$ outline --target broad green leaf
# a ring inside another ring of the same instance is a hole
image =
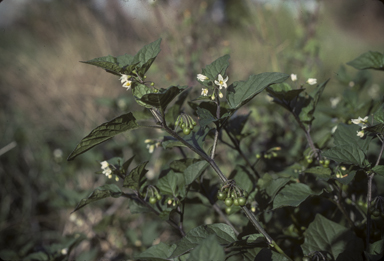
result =
[[[354,147],[358,147],[360,149],[364,152],[368,151],[369,144],[372,139],[372,137],[370,136],[366,136],[363,138],[358,137],[356,132],[360,130],[360,126],[353,124],[349,125],[340,123],[338,125],[334,135],[334,144],[337,146],[349,145]]]
[[[315,175],[318,179],[326,181],[328,181],[331,176],[332,172],[331,169],[318,166],[316,167],[310,168],[305,170],[305,173],[309,173]]]
[[[119,75],[120,75],[122,69],[117,63],[117,62],[116,58],[110,55],[108,55],[108,56],[96,58],[88,61],[80,61],[83,63],[90,64],[104,69],[114,74]]]
[[[354,171],[350,171],[346,177],[340,178],[334,178],[342,184],[346,185],[350,183],[352,181],[356,174],[356,170],[352,170]]]
[[[382,123],[384,123],[384,104],[380,106],[378,110],[374,113],[374,118],[377,122]]]
[[[240,165],[236,165],[235,169],[232,171],[229,177],[230,180],[234,180],[235,181],[237,186],[242,189],[248,192],[249,194],[254,188],[254,184],[256,184],[255,180],[254,175],[252,175],[247,171],[246,167]]]
[[[304,244],[301,245],[304,254],[307,255],[314,251],[326,251],[333,255],[335,259],[343,252],[348,252],[352,254],[361,258],[356,260],[362,260],[361,254],[363,250],[363,242],[358,238],[347,228],[327,219],[321,215],[317,214],[314,221],[310,224],[308,228],[304,233]],[[355,240],[357,244],[350,244],[351,248],[347,247],[348,243]],[[350,259],[343,259],[346,260],[352,260]]]
[[[161,194],[170,195],[175,197],[178,196],[185,197],[186,192],[184,175],[181,173],[174,172],[171,170],[164,176],[159,179],[157,185],[158,188],[161,192]]]
[[[280,83],[284,81],[289,78],[289,75],[282,73],[263,73],[256,75],[251,75],[247,81],[241,81],[235,82],[228,87],[227,98],[229,105],[231,109],[237,109],[249,102],[253,98],[267,87],[273,84]]]
[[[213,82],[218,79],[217,78],[218,74],[221,74],[225,79],[225,72],[229,65],[229,61],[230,56],[228,54],[219,58],[213,62],[209,65],[208,65],[202,70],[202,74],[206,76]]]
[[[377,52],[370,51],[361,55],[355,59],[347,63],[349,65],[359,70],[369,69],[384,70],[384,54]]]
[[[199,108],[202,109],[209,111],[212,116],[212,117],[216,118],[217,112],[217,107],[215,103],[211,101],[205,102],[207,101],[203,102],[202,102],[199,104],[192,102],[188,102],[189,105],[196,113]],[[230,110],[227,103],[225,102],[220,102],[220,120],[224,120],[224,118],[230,116],[230,115],[232,112],[232,110]]]
[[[178,172],[183,173],[187,168],[189,166],[194,163],[199,162],[199,160],[194,158],[183,158],[185,159],[175,160],[173,161],[169,164],[170,168],[176,172]]]
[[[225,255],[223,247],[220,245],[215,235],[213,234],[206,238],[195,248],[190,252],[190,256],[188,260],[189,261],[193,261],[212,260],[225,260]]]
[[[185,185],[187,185],[188,186],[190,184],[203,173],[208,166],[209,165],[208,162],[204,161],[201,161],[194,163],[187,167],[184,172],[185,181]]]
[[[133,71],[138,63],[139,62],[134,62],[134,58],[133,56],[128,54],[123,54],[125,55],[117,56],[116,59],[118,64],[121,69],[120,72],[121,74],[132,75],[133,75],[132,71]]]
[[[80,202],[72,212],[72,213],[78,210],[86,205],[91,203],[108,197],[112,197],[116,198],[120,196],[122,192],[121,191],[119,187],[118,187],[114,184],[107,184],[97,188],[86,198],[81,200]]]
[[[337,146],[330,149],[322,153],[322,156],[326,157],[339,163],[341,163],[352,164],[360,167],[364,167],[363,163],[365,159],[365,155],[363,151],[356,146],[352,145],[340,145],[342,146]]]
[[[132,92],[134,96],[137,103],[142,106],[146,108],[151,108],[154,106],[145,103],[142,101],[141,100],[142,97],[148,94],[153,93],[154,90],[151,88],[143,84],[134,84],[132,87]]]
[[[140,184],[141,180],[147,172],[148,170],[145,169],[146,165],[147,165],[148,161],[142,163],[135,168],[130,171],[130,173],[125,176],[123,187],[125,187],[134,190],[139,191],[140,187]]]
[[[384,165],[378,165],[372,168],[372,170],[377,174],[381,176],[384,176]]]
[[[135,156],[135,155],[133,156],[123,163],[122,168],[122,169],[125,175],[126,174],[127,174],[128,169]]]
[[[228,122],[227,127],[226,125],[226,130],[231,133],[238,139],[240,140],[246,136],[247,136],[247,134],[243,134],[242,132],[247,121],[251,113],[250,111],[248,114],[244,115],[237,115],[236,117],[232,117]]]
[[[101,143],[110,139],[116,135],[126,131],[138,128],[140,126],[136,122],[135,118],[131,112],[129,112],[118,117],[97,127],[93,130],[85,137],[84,137],[68,157],[68,161],[72,160],[79,155],[87,151],[97,145]]]
[[[152,261],[165,261],[170,260],[169,257],[175,249],[176,248],[176,244],[170,245],[160,242],[160,243],[149,248],[135,257],[135,259],[141,260]]]
[[[222,223],[217,224],[203,225],[193,229],[188,232],[186,236],[182,238],[179,242],[176,243],[177,247],[176,248],[170,257],[171,258],[178,257],[185,253],[194,249],[195,248],[211,235],[215,235],[217,240],[219,244],[228,244],[233,242],[237,240],[234,232],[231,227]]]
[[[329,81],[330,79],[327,80],[319,85],[315,90],[313,94],[310,95],[313,97],[314,103],[314,107],[316,107],[321,96],[323,92],[325,87]]]
[[[270,202],[272,202],[274,199],[279,190],[285,186],[290,180],[289,178],[279,178],[273,179],[270,175],[266,174],[262,177],[262,178],[258,180],[258,185],[262,191],[263,189],[270,198]]]
[[[210,111],[209,110],[198,107],[197,108],[196,112],[199,118],[199,125],[204,128],[211,123],[217,121],[216,117],[212,115]]]
[[[144,46],[134,57],[133,59],[133,63],[138,63],[136,67],[136,70],[140,77],[144,77],[145,74],[148,70],[160,52],[161,51],[160,46],[162,38],[159,38],[159,39],[149,44]]]
[[[369,259],[369,260],[376,261],[383,260],[384,254],[384,239],[383,239],[370,244],[369,247],[368,252],[365,252]]]
[[[182,107],[184,102],[188,96],[192,88],[188,88],[179,95],[178,96],[176,101],[168,110],[166,116],[166,120],[169,126],[173,128],[175,127],[174,124],[176,121],[181,112],[181,107]]]
[[[177,86],[172,86],[167,89],[168,90],[161,91],[158,93],[151,93],[143,95],[139,100],[145,104],[152,106],[150,107],[155,107],[160,109],[163,111],[165,111],[170,102],[177,96],[185,90],[189,86],[181,86],[183,87]]]
[[[138,199],[132,198],[131,198],[129,206],[129,209],[131,214],[146,213],[153,213],[151,209],[145,205],[141,203]]]
[[[384,134],[384,123],[380,123],[372,126],[370,126],[364,129],[364,133],[366,131],[376,134]]]
[[[257,255],[253,261],[289,261],[289,259],[279,253],[275,252],[268,248],[263,248]]]
[[[310,187],[302,183],[292,183],[294,184],[289,184],[287,185],[282,189],[278,192],[273,202],[273,209],[279,208],[280,207],[291,206],[296,207],[298,206],[305,200],[310,196],[318,195],[322,194],[322,191],[321,191],[317,193],[311,190]]]

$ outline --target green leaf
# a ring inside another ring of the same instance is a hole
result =
[[[161,51],[160,46],[162,38],[159,38],[159,39],[149,44],[144,46],[134,57],[133,59],[133,63],[138,63],[136,67],[136,70],[140,77],[144,77],[145,74],[148,70],[160,52]]]
[[[178,96],[176,101],[168,110],[166,116],[166,120],[171,128],[175,128],[174,124],[176,121],[181,112],[181,107],[182,107],[184,102],[188,96],[192,88],[188,88],[179,95]]]
[[[377,52],[370,51],[361,55],[355,59],[347,63],[349,65],[359,70],[369,69],[384,70],[384,54]]]
[[[169,258],[173,251],[175,250],[176,246],[175,244],[171,245],[165,244],[161,242],[160,243],[149,248],[135,257],[135,259],[141,260],[152,261],[165,261],[170,260]]]
[[[199,160],[194,158],[183,158],[185,159],[175,160],[173,161],[169,164],[170,168],[176,172],[178,172],[183,173],[186,169],[189,166],[194,163],[199,162]]]
[[[384,239],[383,239],[370,244],[369,247],[368,252],[365,252],[369,259],[369,260],[374,261],[376,261],[383,260],[384,252]]]
[[[140,126],[136,122],[135,116],[130,112],[122,115],[116,118],[97,127],[93,130],[85,137],[84,137],[68,157],[67,159],[68,161],[72,160],[79,155],[87,151],[97,145],[101,143],[110,139],[116,135],[126,131],[138,128]]]
[[[208,162],[204,161],[199,161],[197,162],[192,164],[185,169],[184,173],[185,181],[185,185],[187,185],[188,186],[190,184],[203,173],[208,166],[209,165]]]
[[[282,189],[278,192],[273,202],[273,209],[274,209],[286,206],[291,206],[296,207],[298,206],[305,200],[310,196],[318,195],[322,194],[322,191],[321,191],[317,193],[311,190],[310,187],[302,183],[292,183],[294,184],[289,184],[287,185]]]
[[[384,134],[384,123],[381,123],[371,126],[368,127],[363,130],[366,131],[376,134]]]
[[[166,90],[162,92],[158,93],[151,93],[143,95],[139,100],[140,101],[147,105],[161,109],[163,111],[165,111],[170,102],[177,96],[185,90],[189,86],[181,86],[183,87],[177,86],[171,86]]]
[[[384,104],[380,106],[378,110],[374,113],[374,118],[377,122],[382,123],[384,123]]]
[[[225,72],[229,65],[229,61],[230,56],[228,54],[219,58],[213,62],[209,65],[208,65],[202,70],[202,74],[206,76],[212,81],[217,80],[218,74],[221,74],[225,79]]]
[[[249,193],[254,189],[254,184],[256,184],[256,182],[254,177],[255,176],[250,174],[245,166],[237,165],[236,165],[235,169],[232,171],[229,177],[229,180],[233,180],[235,181],[237,186],[246,191]]]
[[[134,96],[136,101],[139,105],[144,107],[147,108],[151,108],[154,106],[144,103],[146,102],[141,101],[141,98],[146,95],[152,93],[153,93],[153,89],[143,84],[137,84],[137,83],[132,86],[132,92]]]
[[[310,168],[305,170],[305,173],[309,173],[315,175],[317,178],[318,179],[326,181],[328,181],[331,176],[332,172],[331,169],[318,166],[316,167]]]
[[[232,117],[228,122],[226,129],[229,132],[233,134],[236,138],[240,140],[246,136],[248,135],[246,134],[242,134],[242,132],[247,121],[251,113],[250,111],[248,114],[244,115],[237,115],[236,117]]]
[[[134,154],[133,156],[123,163],[122,168],[123,172],[126,174],[130,165],[133,160],[135,156]]]
[[[182,238],[179,242],[176,243],[177,247],[176,248],[170,257],[171,258],[178,257],[187,252],[192,250],[202,243],[203,241],[211,235],[215,235],[218,243],[221,244],[228,244],[236,241],[236,236],[233,231],[232,227],[222,223],[217,224],[203,225],[195,228],[189,231],[186,236]]]
[[[228,87],[227,95],[227,99],[231,109],[237,109],[246,104],[258,94],[270,85],[282,82],[289,78],[289,75],[282,73],[263,73],[256,75],[251,75],[247,81],[241,81],[235,82]]]
[[[372,168],[372,170],[377,174],[381,176],[384,176],[384,165],[378,165]]]
[[[215,116],[213,116],[209,110],[198,107],[197,108],[196,112],[199,118],[199,125],[204,128],[208,125],[213,122],[216,122],[217,120]]]
[[[352,170],[354,171],[351,171],[347,174],[349,175],[343,178],[334,178],[342,184],[346,185],[350,183],[352,181],[356,174],[356,170]]]
[[[220,245],[215,235],[212,234],[206,238],[195,248],[190,252],[190,256],[188,260],[189,261],[213,260],[225,260],[225,255],[223,247]]]
[[[186,194],[185,181],[184,175],[181,173],[173,172],[171,169],[167,174],[159,179],[157,185],[158,188],[161,192],[161,194],[170,195],[175,197],[180,195],[183,199],[184,198]]]
[[[342,146],[337,146],[330,149],[322,153],[322,156],[326,157],[339,163],[353,164],[362,168],[365,166],[363,164],[365,159],[365,155],[363,151],[356,146],[352,145],[340,145]]]
[[[86,198],[81,200],[80,202],[72,212],[72,213],[78,210],[88,204],[108,197],[112,197],[116,198],[120,196],[122,192],[121,191],[119,187],[118,187],[114,184],[107,184],[97,188]]]
[[[141,180],[147,172],[148,170],[145,169],[146,165],[147,165],[148,161],[142,163],[135,168],[131,170],[131,172],[127,175],[126,175],[124,180],[123,187],[124,187],[138,191],[139,191],[140,187],[140,184]]]
[[[117,62],[116,58],[110,55],[108,55],[108,56],[96,58],[88,61],[80,61],[83,63],[90,64],[104,69],[108,71],[117,75],[120,75],[122,69],[117,63]]]
[[[335,259],[343,252],[349,253],[360,258],[356,260],[362,260],[361,254],[363,250],[363,242],[359,239],[347,228],[327,219],[321,215],[317,214],[314,221],[310,224],[308,228],[304,233],[304,244],[301,245],[304,254],[307,255],[314,251],[326,251],[333,255]],[[358,243],[356,244],[352,244],[347,248],[348,242],[355,241]],[[353,260],[351,259],[342,259],[345,260]]]
[[[368,151],[369,144],[373,137],[367,136],[363,138],[358,137],[356,132],[360,130],[360,126],[354,124],[349,125],[340,123],[342,124],[337,124],[337,128],[334,135],[334,144],[337,146],[349,145],[354,147],[358,147],[360,149],[364,152]]]
[[[264,190],[266,194],[270,197],[270,201],[268,202],[272,202],[274,199],[279,190],[287,184],[290,180],[289,178],[279,178],[273,179],[270,175],[266,174],[262,177],[262,178],[258,180],[258,185],[262,191],[263,190]]]

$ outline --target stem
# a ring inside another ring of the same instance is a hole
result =
[[[216,149],[219,133],[219,125],[218,123],[215,129],[215,135],[213,143],[213,145],[211,153],[211,159],[214,159],[214,157]],[[216,118],[219,119],[220,119],[220,109],[219,98],[217,94],[216,97],[215,101],[217,109],[216,110]]]
[[[310,130],[311,126],[309,124],[308,130],[301,121],[299,117],[292,111],[290,111],[293,115],[296,121],[298,122],[299,126],[304,132],[309,145],[311,148],[316,158],[320,157],[319,156],[316,148],[312,139],[310,135]]]
[[[335,187],[338,193],[337,200],[332,200],[330,201],[336,204],[336,205],[342,213],[347,220],[350,226],[350,227],[354,227],[354,223],[353,222],[350,218],[348,214],[345,209],[341,203],[342,193],[342,191],[339,186],[335,183],[334,185],[333,183],[333,187]]]

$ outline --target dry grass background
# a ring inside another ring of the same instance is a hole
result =
[[[124,11],[123,7],[131,7],[133,1],[108,0],[100,10],[90,1],[50,1],[28,2],[19,10],[24,14],[10,26],[0,29],[0,63],[2,67],[0,77],[0,149],[15,140],[17,147],[0,156],[0,180],[3,185],[0,194],[0,244],[6,249],[12,246],[18,248],[26,246],[28,240],[34,243],[24,249],[26,253],[39,246],[49,244],[62,235],[83,232],[93,239],[83,244],[74,252],[73,256],[99,245],[99,257],[110,257],[122,252],[128,256],[144,249],[139,236],[136,241],[131,237],[123,236],[125,230],[136,231],[140,236],[141,224],[151,219],[130,217],[123,201],[106,201],[104,208],[90,207],[70,218],[69,213],[76,203],[70,195],[76,199],[105,181],[103,177],[93,175],[99,166],[94,161],[103,160],[105,152],[96,151],[76,162],[66,163],[65,158],[80,139],[96,126],[114,117],[126,109],[117,107],[117,101],[123,96],[131,107],[133,101],[121,87],[117,77],[104,73],[101,69],[83,64],[79,61],[107,55],[133,54],[145,44],[163,37],[162,50],[150,72],[150,79],[163,87],[175,84],[196,86],[195,76],[205,64],[227,53],[231,54],[230,74],[233,80],[245,79],[249,74],[267,71],[302,72],[304,77],[315,71],[322,77],[326,78],[335,73],[340,63],[344,63],[371,48],[382,52],[383,36],[383,25],[365,17],[384,9],[384,5],[370,3],[365,12],[354,10],[356,19],[346,23],[350,16],[344,14],[344,20],[339,21],[342,4],[333,5],[332,1],[319,1],[319,14],[307,17],[303,14],[292,18],[286,8],[277,8],[245,1],[247,9],[232,9],[239,13],[224,23],[213,23],[211,19],[215,1],[187,1],[177,4],[173,1],[160,1],[153,5],[141,0],[141,5],[133,8],[137,13]],[[297,62],[293,52],[308,42],[305,36],[316,38],[321,49],[322,61],[312,60]],[[136,161],[150,157],[144,145],[134,144],[137,139],[133,134],[117,138],[120,143],[132,145],[140,155]],[[106,213],[117,216],[109,227],[111,233],[95,232],[95,227]],[[172,239],[169,229],[160,226],[156,242]],[[52,154],[55,149],[61,149],[64,156],[56,157]],[[132,150],[121,148],[124,157],[132,155]],[[299,9],[303,1],[291,1],[294,8]],[[5,8],[9,3],[5,0],[0,7]],[[152,157],[152,163],[156,168],[156,162]],[[305,71],[306,66],[313,68]]]

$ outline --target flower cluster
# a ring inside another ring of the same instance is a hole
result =
[[[108,178],[112,178],[112,169],[110,168],[110,164],[106,161],[104,161],[99,164],[101,164],[102,174],[106,175]]]
[[[131,87],[132,83],[132,81],[130,81],[130,77],[132,76],[123,74],[122,75],[120,78],[120,82],[121,80],[122,87],[126,88],[128,91]]]
[[[155,140],[149,139],[147,139],[143,142],[147,144],[146,148],[149,150],[149,153],[153,153],[154,149],[160,146],[161,144],[162,143]]]
[[[364,131],[365,128],[369,126],[367,125],[368,121],[368,116],[367,116],[363,118],[359,117],[356,119],[351,119],[351,122],[354,124],[359,125],[362,129],[359,131],[357,131],[357,136],[362,137],[360,138],[364,137],[365,134]]]
[[[222,75],[220,73],[218,76],[218,79],[214,81],[215,85],[217,85],[221,91],[222,88],[227,88],[227,82],[229,78],[228,76],[224,79]],[[198,74],[197,77],[198,80],[202,82],[203,82],[210,79],[206,76],[202,74]],[[208,88],[202,88],[201,96],[208,96]],[[219,92],[219,97],[222,98],[223,98],[223,94],[220,90]],[[215,95],[214,92],[211,96],[211,99],[213,100],[215,99]]]

